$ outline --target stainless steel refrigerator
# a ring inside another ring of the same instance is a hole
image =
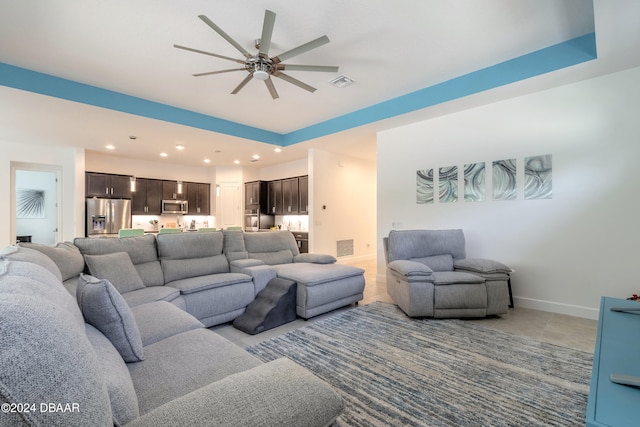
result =
[[[127,199],[86,198],[86,233],[88,237],[105,236],[117,236],[119,230],[123,228],[131,228],[132,221],[131,212],[131,200]]]

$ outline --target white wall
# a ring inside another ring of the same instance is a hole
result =
[[[62,170],[62,197],[63,205],[61,210],[62,220],[62,229],[60,233],[60,240],[72,240],[74,237],[84,235],[84,205],[82,196],[84,189],[84,150],[78,148],[54,146],[34,145],[9,141],[0,141],[0,150],[3,154],[0,160],[0,200],[6,201],[0,208],[0,245],[15,244],[15,236],[10,226],[12,213],[11,192],[11,162],[16,162],[55,166],[60,166]]]
[[[348,259],[374,257],[376,252],[376,167],[374,163],[317,149],[310,149],[309,154],[309,202],[311,207],[309,221],[310,252],[337,255],[337,241],[354,239],[354,255]]]
[[[516,270],[512,277],[516,305],[587,317],[596,318],[600,297],[604,295],[624,298],[640,290],[634,267],[639,253],[640,229],[637,210],[638,167],[640,159],[638,107],[640,102],[640,67],[625,71],[441,117],[380,133],[378,137],[378,241],[388,234],[394,223],[403,229],[424,228],[430,229],[463,228],[467,239],[467,256],[493,258],[504,262]],[[514,201],[492,201],[490,187],[485,202],[416,204],[416,170],[486,161],[489,175],[492,160],[518,158],[518,198]],[[523,200],[523,157],[544,154],[553,155],[553,198],[549,200]],[[381,278],[385,269],[382,248],[378,249],[378,274]]]

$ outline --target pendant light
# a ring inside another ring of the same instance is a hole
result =
[[[185,148],[184,145],[180,144],[176,145],[176,147],[178,151],[179,161],[177,162],[181,164],[181,153],[184,149]],[[177,180],[177,194],[182,194],[183,192],[183,184],[182,180]]]

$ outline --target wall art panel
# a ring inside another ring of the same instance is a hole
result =
[[[552,199],[552,154],[536,156],[525,157],[524,166],[524,176],[525,180],[524,187],[524,199]]]
[[[416,184],[417,182],[416,191],[416,204],[427,204],[434,203],[434,169],[426,169],[424,170],[418,170],[416,173]]]
[[[439,170],[439,201],[442,203],[458,202],[458,166],[452,166],[450,167],[441,167]]]
[[[471,202],[484,201],[486,189],[485,180],[485,176],[486,170],[484,162],[478,163],[466,164],[464,167],[464,200]]]
[[[503,160],[493,161],[493,172],[492,176],[493,182],[493,200],[515,200],[517,195],[516,176],[516,159]]]

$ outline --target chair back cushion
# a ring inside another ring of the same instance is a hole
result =
[[[447,267],[446,271],[453,270],[453,266],[449,266],[448,260],[437,256],[449,255],[453,261],[466,258],[465,245],[465,238],[462,230],[458,229],[452,229],[450,230],[392,230],[389,234],[387,242],[387,259],[389,263],[396,260],[409,260],[422,259],[424,263],[429,262],[436,264],[440,267]],[[434,271],[438,270],[429,265]]]

